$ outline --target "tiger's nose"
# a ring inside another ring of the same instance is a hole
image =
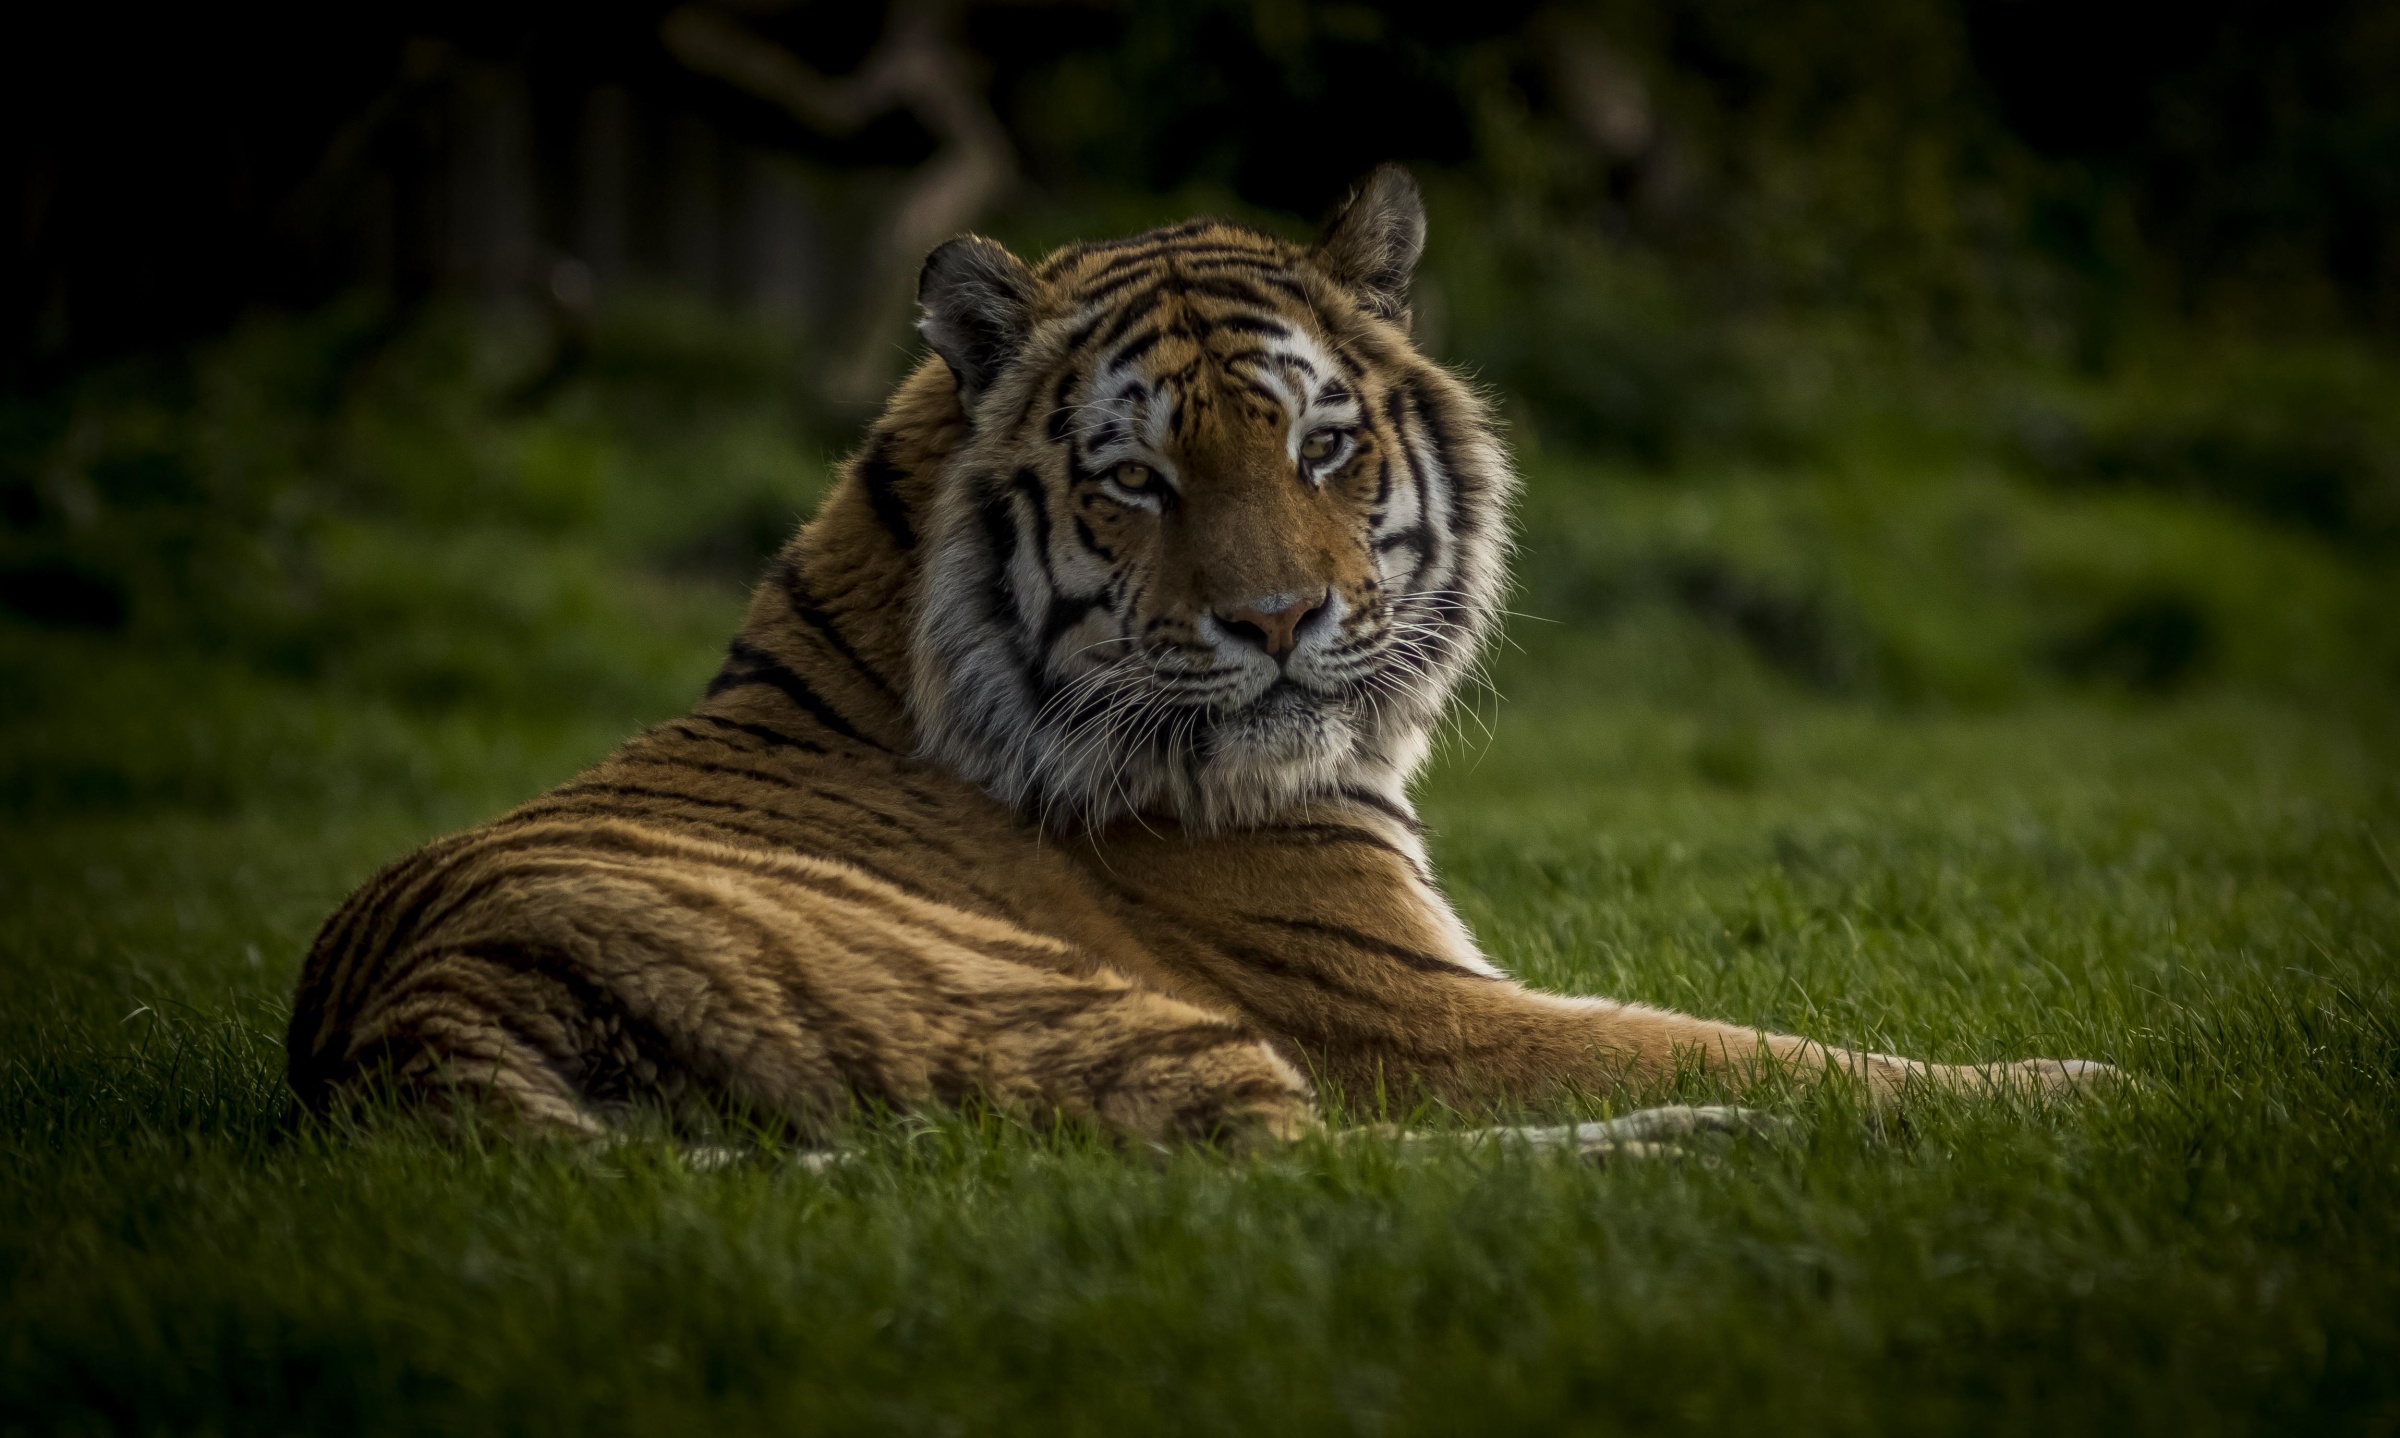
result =
[[[1219,611],[1216,617],[1229,633],[1259,646],[1270,657],[1281,663],[1295,650],[1301,626],[1326,607],[1331,591],[1322,591],[1315,596],[1295,599],[1282,595],[1265,596],[1236,608]]]

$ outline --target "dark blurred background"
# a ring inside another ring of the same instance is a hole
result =
[[[985,168],[943,215],[961,226],[1103,193],[1206,190],[1263,211],[1312,217],[1380,158],[1454,174],[1498,229],[1554,227],[1658,261],[1703,306],[1852,306],[1945,343],[2065,344],[2089,364],[2147,310],[2251,326],[2400,328],[2400,14],[2372,2],[2065,5],[2057,0],[1855,0],[1845,4],[1691,0],[1544,6],[1010,3],[738,3],[705,6],[25,6],[8,23],[4,186],[12,245],[0,358],[12,385],[39,385],[134,350],[197,339],[262,305],[304,309],[364,290],[405,308],[445,291],[582,298],[662,285],[818,332],[839,331],[886,203],[946,164]]]
[[[0,24],[0,198],[13,251],[0,287],[0,614],[29,645],[84,641],[215,655],[265,677],[344,680],[418,704],[521,703],[618,684],[670,600],[627,600],[628,584],[745,583],[909,358],[908,279],[930,243],[975,227],[1029,250],[1211,209],[1298,235],[1376,161],[1404,160],[1426,181],[1435,223],[1418,305],[1424,342],[1498,393],[1532,471],[1525,606],[1570,621],[1658,611],[1746,650],[1780,683],[1910,702],[1979,703],[2061,684],[2152,695],[2202,681],[2387,684],[2398,672],[2383,583],[2400,519],[2400,7],[2363,0],[2072,5],[2056,0],[1614,0],[1469,5],[719,0],[691,5],[24,6]]]

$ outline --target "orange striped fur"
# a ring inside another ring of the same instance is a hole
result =
[[[1016,1114],[1078,1116],[1148,1140],[1285,1140],[1316,1124],[1315,1085],[1425,1093],[1469,1105],[1600,1094],[1696,1065],[1738,1075],[1775,1060],[1799,1075],[1846,1067],[1879,1089],[1972,1075],[1626,1004],[1535,993],[1482,956],[1437,887],[1404,788],[1500,601],[1513,476],[1481,400],[1410,345],[1405,295],[1423,229],[1413,181],[1379,170],[1314,248],[1211,221],[1057,253],[1033,270],[985,240],[953,241],[927,263],[924,327],[937,353],[904,382],[824,504],[776,559],[707,698],[568,783],[475,830],[434,842],[376,875],[328,920],[305,966],[290,1030],[290,1083],[314,1109],[376,1082],[435,1105],[466,1102],[545,1128],[594,1133],[644,1107],[698,1115],[744,1104],[819,1130],[862,1100],[916,1109],[978,1096]],[[2082,1066],[2036,1061],[2016,1071],[2055,1086]]]

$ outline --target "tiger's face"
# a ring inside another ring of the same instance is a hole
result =
[[[924,329],[957,380],[969,431],[943,474],[914,646],[912,707],[930,752],[1047,823],[1094,824],[1129,813],[1164,813],[1201,828],[1252,823],[1345,788],[1397,803],[1447,698],[1484,637],[1499,597],[1512,476],[1479,400],[1409,344],[1405,293],[1424,227],[1413,181],[1379,170],[1313,249],[1205,220],[1107,245],[1069,247],[1031,270],[987,240],[952,241],[927,263]]]

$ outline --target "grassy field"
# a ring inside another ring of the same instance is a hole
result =
[[[504,468],[555,504],[448,524],[356,506],[317,539],[338,582],[299,653],[4,622],[0,657],[0,1431],[14,1432],[1297,1431],[1928,1431],[2391,1432],[2400,1421],[2400,778],[2390,580],[2358,557],[2182,500],[2035,489],[1974,464],[1877,448],[1798,473],[1642,477],[1536,463],[1521,618],[1421,794],[1452,893],[1491,951],[1531,979],[1952,1061],[2039,1053],[2109,1059],[2139,1082],[2065,1107],[1927,1099],[1879,1126],[1834,1096],[1750,1095],[1797,1120],[1789,1136],[1613,1168],[1444,1142],[1154,1160],[976,1119],[866,1126],[861,1161],[820,1174],[767,1157],[708,1172],[648,1140],[601,1155],[284,1129],[280,1034],[292,975],[317,920],[382,859],[551,784],[695,693],[736,613],[738,590],[687,562],[630,557],[603,487],[572,503],[582,422],[553,416],[508,430]],[[771,433],[750,442],[757,491],[804,500],[806,460]]]

